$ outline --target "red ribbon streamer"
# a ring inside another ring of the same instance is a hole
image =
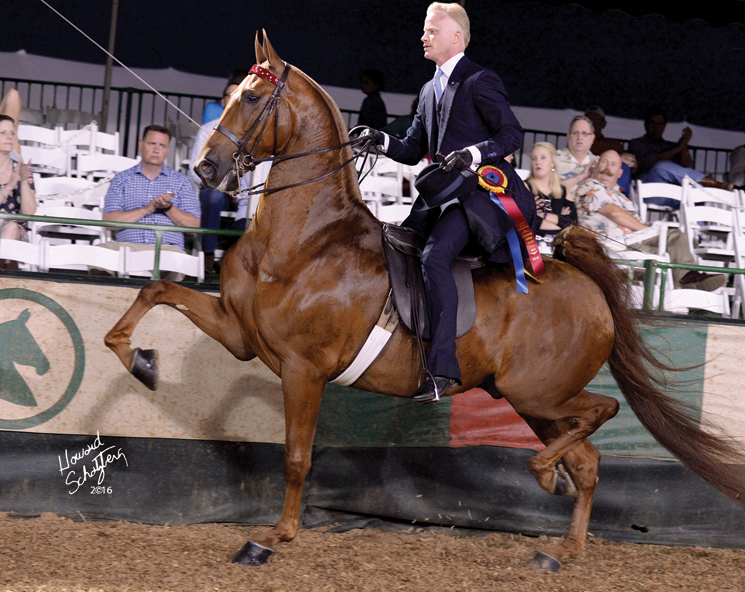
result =
[[[480,185],[485,188],[498,198],[511,218],[515,223],[518,232],[525,243],[533,271],[536,276],[543,275],[545,268],[537,242],[531,229],[512,197],[505,193],[505,188],[507,184],[507,178],[501,170],[491,164],[480,167],[478,171]]]
[[[517,205],[512,197],[504,193],[495,193],[495,194],[505,208],[508,214],[514,221],[518,232],[522,238],[526,246],[532,268],[535,275],[539,276],[543,274],[545,269],[538,245],[534,235],[531,229]]]

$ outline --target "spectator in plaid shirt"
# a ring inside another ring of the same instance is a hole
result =
[[[171,134],[167,128],[157,125],[150,125],[145,128],[138,147],[142,162],[114,176],[105,199],[103,220],[107,221],[200,227],[200,206],[192,183],[187,177],[164,164],[169,151]],[[155,232],[150,230],[124,229],[116,232],[116,242],[104,243],[103,247],[117,249],[123,242],[133,250],[154,249]],[[184,235],[179,232],[163,232],[162,249],[184,252]],[[179,274],[164,274],[163,277],[177,281],[184,278]]]

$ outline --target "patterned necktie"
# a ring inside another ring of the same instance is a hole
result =
[[[443,93],[441,83],[441,79],[444,73],[440,68],[437,68],[436,73],[434,79],[434,87],[436,98],[437,104],[439,104]]]

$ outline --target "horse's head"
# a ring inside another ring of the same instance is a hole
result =
[[[30,317],[30,312],[27,308],[15,320],[9,321],[0,325],[0,364],[11,361],[23,366],[30,366],[34,368],[38,375],[44,375],[50,368],[50,362],[41,349],[26,325]]]
[[[206,187],[230,191],[238,188],[238,180],[235,173],[235,165],[240,162],[245,167],[252,167],[253,160],[281,152],[291,134],[291,109],[286,95],[291,93],[284,87],[291,68],[276,54],[264,31],[264,43],[260,45],[258,31],[255,43],[256,63],[251,72],[231,96],[221,118],[205,144],[194,166],[195,171]],[[279,108],[281,94],[283,106]]]

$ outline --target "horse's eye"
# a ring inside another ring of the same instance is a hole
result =
[[[255,95],[250,95],[245,99],[250,103],[256,103],[258,100],[259,102],[259,97]]]

